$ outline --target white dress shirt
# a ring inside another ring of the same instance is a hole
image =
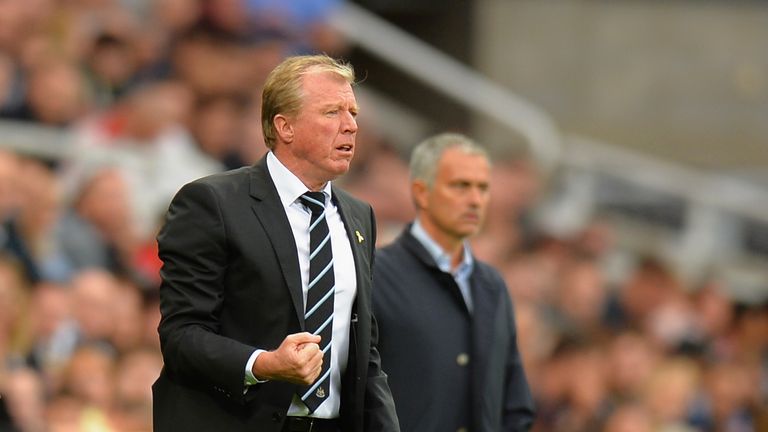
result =
[[[335,294],[334,301],[333,336],[332,342],[330,394],[325,402],[319,406],[311,416],[321,418],[335,418],[339,417],[341,376],[347,365],[349,348],[349,335],[352,307],[356,294],[356,270],[351,246],[344,225],[337,207],[330,198],[332,193],[331,185],[329,181],[322,191],[326,196],[326,217],[329,228],[334,259]],[[289,220],[296,244],[301,275],[304,303],[306,305],[309,277],[309,269],[310,237],[308,229],[312,213],[300,202],[299,197],[308,191],[307,187],[290,171],[281,163],[273,153],[269,152],[267,156],[267,167]],[[309,411],[297,395],[293,400],[288,412],[288,416],[307,416]],[[250,384],[258,382],[252,374],[252,366],[258,356],[264,350],[256,350],[247,362],[245,370],[246,382]]]

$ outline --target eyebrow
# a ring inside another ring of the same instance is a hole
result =
[[[323,110],[331,108],[339,108],[344,104],[340,103],[329,103],[321,105],[321,109]],[[349,107],[349,111],[359,111],[359,106],[356,104]]]

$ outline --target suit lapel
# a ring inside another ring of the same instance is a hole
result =
[[[297,315],[302,331],[305,327],[303,296],[300,271],[298,260],[298,255],[291,227],[272,179],[268,172],[265,157],[260,162],[256,164],[251,172],[250,187],[250,194],[254,199],[253,210],[256,216],[270,240],[271,245],[277,257]]]
[[[365,248],[359,247],[365,239],[361,230],[363,226],[355,213],[351,209],[348,203],[334,186],[332,190],[334,200],[338,206],[340,215],[345,227],[347,235],[353,254],[356,272],[356,279],[358,290],[358,297],[361,291],[359,287],[363,286],[365,275],[362,274],[365,269],[364,263],[368,261],[365,255]]]
[[[411,234],[411,230],[412,224],[408,224],[398,240],[403,246],[407,250],[418,260],[434,274],[438,281],[438,285],[443,289],[447,290],[459,307],[469,316],[473,315],[469,310],[459,287],[452,275],[443,271],[437,264],[432,256],[422,244],[422,243]],[[473,294],[475,289],[472,288]],[[471,286],[473,281],[470,281]]]

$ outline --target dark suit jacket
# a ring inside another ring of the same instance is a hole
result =
[[[379,346],[383,368],[387,371],[402,431],[442,432],[465,427],[474,432],[525,431],[531,427],[534,412],[533,403],[517,347],[513,310],[505,283],[493,268],[477,260],[470,278],[474,311],[469,313],[458,286],[451,275],[441,271],[425,248],[411,235],[409,226],[395,242],[377,252],[374,275],[374,309],[380,328]]]
[[[154,431],[280,431],[297,386],[279,380],[254,385],[244,394],[244,371],[247,360],[255,348],[276,349],[287,334],[304,331],[302,286],[296,248],[290,225],[266,166],[266,158],[256,165],[207,177],[188,184],[181,189],[171,203],[165,224],[158,236],[159,254],[163,262],[160,306],[162,314],[159,330],[165,366],[154,387]],[[398,431],[391,396],[376,347],[377,327],[371,311],[371,265],[373,261],[375,238],[375,222],[370,206],[335,188],[332,193],[342,216],[352,248],[357,274],[357,294],[352,315],[349,364],[342,378],[341,419],[345,431]],[[364,240],[359,242],[355,231],[359,231]]]

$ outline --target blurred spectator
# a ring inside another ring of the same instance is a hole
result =
[[[114,302],[113,319],[115,323],[111,337],[112,343],[119,353],[124,354],[142,347],[144,343],[143,336],[143,329],[141,325],[144,317],[143,302],[142,294],[137,286],[127,282],[120,281],[113,302]]]
[[[159,375],[163,365],[162,357],[156,350],[146,349],[138,349],[125,354],[119,362],[116,369],[120,371],[117,375],[115,386],[116,390],[115,399],[116,407],[122,415],[120,419],[121,426],[117,429],[129,431],[148,431],[152,429],[151,419],[152,409],[152,394],[151,389],[152,385]]]
[[[768,369],[768,300],[764,300],[762,304],[739,304],[736,308],[736,315],[733,341],[735,345],[732,357],[738,359],[748,362],[762,362],[764,368]],[[764,380],[763,387],[764,397],[768,397],[768,386]],[[768,380],[765,376],[763,379]]]
[[[17,430],[21,432],[47,432],[45,418],[45,393],[43,384],[40,377],[33,370],[24,368],[12,369],[6,378],[3,392],[12,427],[0,430]]]
[[[655,430],[649,415],[644,407],[638,404],[628,404],[621,406],[612,413],[607,420],[603,432],[654,432]]]
[[[655,342],[668,352],[673,353],[677,352],[684,353],[696,349],[695,340],[696,336],[695,319],[695,311],[686,294],[682,292],[673,291],[659,304],[650,312],[644,323],[646,334]]]
[[[253,165],[267,153],[267,149],[262,132],[261,117],[260,94],[258,100],[254,100],[244,114],[244,141],[240,151],[241,156],[247,165]]]
[[[158,26],[168,33],[168,39],[173,39],[191,28],[200,21],[203,13],[203,1],[199,0],[155,0],[151,2],[151,16],[156,22]]]
[[[265,38],[276,35],[280,35],[291,43],[287,54],[292,53],[323,52],[332,55],[337,55],[345,49],[346,45],[344,40],[327,22],[331,14],[342,4],[342,0],[296,0],[288,2],[277,0],[243,0],[247,7],[248,15],[251,19],[254,29],[255,37]]]
[[[63,392],[68,395],[73,396],[88,406],[98,409],[106,414],[111,407],[113,395],[115,364],[113,354],[93,345],[84,345],[74,352],[64,376]]]
[[[20,206],[20,196],[18,184],[20,177],[20,171],[21,165],[20,158],[14,154],[4,150],[0,150],[0,225],[14,217]],[[7,242],[7,234],[4,230],[0,230],[0,244]]]
[[[584,344],[576,347],[565,356],[565,369],[572,372],[567,376],[565,395],[566,407],[561,408],[556,423],[556,430],[579,432],[580,431],[586,432],[598,429],[607,415],[609,407],[608,402],[607,377],[605,373],[606,361],[602,348],[598,345]],[[571,373],[576,370],[579,373]]]
[[[477,250],[478,256],[500,266],[517,251],[521,250],[530,240],[530,210],[538,198],[541,186],[541,179],[534,166],[531,162],[525,159],[519,158],[496,162],[492,168],[491,191],[491,200],[487,220],[480,234],[473,239],[473,249]]]
[[[64,251],[74,268],[78,270],[87,268],[98,267],[119,274],[129,274],[140,242],[138,228],[134,222],[130,191],[125,178],[119,168],[106,166],[82,174],[83,179],[76,188],[71,208],[64,217],[58,234]]]
[[[595,260],[588,258],[577,257],[566,264],[563,269],[555,296],[552,312],[553,324],[559,328],[559,333],[575,338],[602,337],[604,332],[603,318],[608,298],[603,276]]]
[[[587,224],[577,236],[575,240],[575,247],[584,255],[598,259],[608,254],[614,246],[615,240],[615,234],[613,229],[610,224],[604,221],[594,220]]]
[[[14,49],[18,47],[19,43],[27,29],[24,17],[24,2],[12,1],[2,1],[0,4],[0,51],[10,53],[14,53]]]
[[[31,336],[30,347],[27,354],[27,363],[44,378],[46,389],[51,393],[58,391],[61,385],[62,373],[76,347],[78,340],[77,326],[72,317],[72,300],[70,291],[64,286],[47,282],[43,282],[34,287],[30,304],[30,332]]]
[[[242,152],[244,145],[245,132],[244,115],[248,102],[235,97],[220,96],[214,97],[202,98],[196,105],[190,124],[190,130],[198,145],[207,155],[219,161],[228,169],[238,168],[246,164],[243,158]]]
[[[7,112],[5,117],[20,120],[37,122],[49,126],[68,126],[78,120],[87,112],[90,102],[84,83],[84,79],[77,65],[67,58],[55,57],[48,57],[32,65],[26,73],[26,81],[24,102],[15,110]]]
[[[58,432],[72,432],[86,430],[82,427],[84,422],[81,421],[83,410],[83,404],[74,397],[62,394],[57,394],[49,400],[46,415],[46,420],[51,431]],[[104,430],[102,425],[97,425],[101,428],[95,430]]]
[[[102,430],[107,431],[114,430],[115,421],[113,408],[116,364],[113,354],[95,346],[86,345],[78,349],[73,355],[65,372],[63,390],[57,397],[69,405],[61,410],[60,415],[69,416],[64,420],[77,426],[73,430]]]
[[[128,36],[110,33],[102,33],[96,37],[90,50],[87,54],[86,62],[88,79],[95,103],[102,107],[110,105],[124,95],[135,85],[140,66],[137,49],[134,41],[130,40]]]
[[[751,385],[748,369],[735,363],[717,362],[704,371],[703,383],[706,396],[701,395],[694,401],[699,403],[693,410],[691,424],[704,431],[711,431],[744,432],[756,430],[753,415],[750,410],[749,392]]]
[[[172,65],[174,74],[196,94],[204,97],[221,96],[237,97],[244,94],[250,94],[255,84],[249,63],[253,59],[249,54],[249,47],[237,36],[226,32],[208,27],[194,27],[179,38],[172,53]]]
[[[696,392],[700,383],[701,371],[698,365],[689,359],[678,357],[673,357],[663,360],[650,376],[642,393],[643,404],[647,407],[651,418],[659,432],[696,431],[686,422],[688,413],[693,404]]]
[[[249,35],[251,24],[244,0],[208,0],[203,3],[203,22],[211,28],[230,35],[238,39],[244,39]]]
[[[71,283],[73,310],[73,315],[77,323],[79,342],[84,343],[97,344],[107,349],[113,349],[113,339],[116,322],[114,318],[117,305],[119,288],[117,279],[106,270],[85,270],[77,274],[73,279]]]
[[[607,355],[607,375],[609,389],[612,395],[613,403],[617,405],[635,400],[641,393],[645,385],[663,357],[662,353],[646,338],[642,334],[630,331],[624,331],[616,335],[609,343]]]
[[[537,374],[542,367],[547,358],[551,356],[559,340],[559,336],[551,327],[547,321],[541,315],[538,308],[534,304],[527,302],[516,302],[515,309],[517,328],[517,337],[524,367],[532,376]]]
[[[61,190],[58,177],[46,166],[41,162],[29,159],[22,159],[18,166],[19,172],[24,172],[24,180],[17,183],[17,198],[12,198],[12,202],[17,201],[18,207],[14,216],[6,221],[3,228],[4,238],[0,239],[0,250],[4,250],[15,257],[23,265],[26,277],[33,283],[43,280],[65,281],[70,277],[72,269],[61,249],[55,234],[58,226],[61,209]]]
[[[735,315],[735,307],[724,292],[724,286],[718,281],[713,279],[705,282],[693,295],[692,303],[695,310],[695,317],[697,333],[697,337],[695,341],[698,351],[705,355],[715,358],[726,358],[730,349],[730,332],[733,326]]]
[[[12,360],[17,360],[27,349],[28,342],[27,287],[19,267],[13,259],[0,253],[0,379],[3,372],[3,366]]]
[[[24,94],[23,83],[22,84],[23,75],[12,58],[0,50],[0,117],[8,117],[10,114],[18,111],[23,103]]]
[[[675,294],[680,287],[677,280],[670,270],[658,259],[651,257],[643,257],[619,291],[617,309],[612,310],[611,319],[618,325],[640,328],[646,325],[651,314],[671,296]]]
[[[540,306],[544,306],[546,300],[552,297],[552,293],[557,287],[557,275],[551,272],[547,261],[540,256],[530,253],[517,253],[506,261],[502,268],[502,274],[508,286],[509,291],[517,304],[526,303]]]
[[[221,165],[198,150],[190,135],[184,127],[191,111],[192,97],[188,88],[177,82],[166,80],[138,88],[113,108],[87,120],[77,128],[75,138],[78,151],[68,170],[69,180],[81,178],[93,168],[106,162],[118,168],[128,183],[130,191],[130,203],[140,236],[147,238],[152,236],[160,218],[176,191],[186,182],[221,170]]]

